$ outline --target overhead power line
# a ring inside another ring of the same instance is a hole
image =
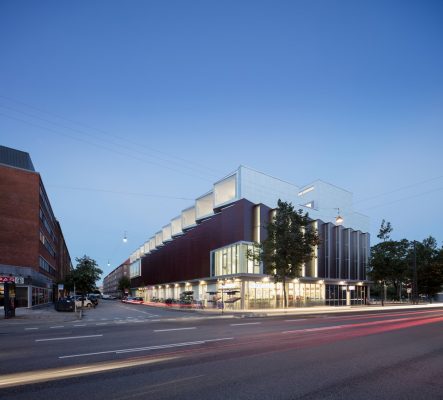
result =
[[[139,193],[113,190],[96,188],[74,187],[62,185],[52,184],[47,185],[47,187],[57,188],[71,190],[83,191],[94,192],[99,192],[115,194],[133,196],[152,197],[179,200],[194,201],[195,199],[183,197],[179,197],[159,194],[145,193]]]
[[[80,122],[61,116],[57,114],[34,106],[24,102],[13,99],[4,95],[0,95],[0,97],[7,100],[45,114],[50,115],[76,125],[99,132],[106,135],[106,143],[109,143],[109,137],[127,144],[123,146],[124,146],[132,151],[151,157],[155,157],[166,162],[175,164],[198,172],[205,171],[205,175],[209,173],[218,176],[220,172],[207,165],[200,164],[194,160],[185,159],[151,147],[143,143],[140,143],[130,140],[126,137],[113,134],[102,129],[96,128]],[[45,122],[51,124],[91,137],[97,140],[104,141],[103,138],[80,129],[69,126],[29,113],[25,111],[16,109],[9,106],[1,105],[1,107],[14,111]],[[154,153],[162,154],[163,156],[148,154],[144,152],[140,151],[140,149],[144,149]],[[129,144],[136,147],[129,147],[126,145]],[[117,144],[121,147],[121,143]]]
[[[201,179],[207,181],[211,181],[206,177],[200,176],[181,170],[172,167],[167,165],[160,164],[157,162],[143,158],[137,157],[132,154],[128,154],[101,144],[95,143],[91,141],[62,132],[48,127],[42,126],[26,120],[1,113],[0,115],[10,119],[16,120],[34,127],[52,132],[58,135],[61,135],[77,141],[79,141],[98,148],[126,157],[149,164],[152,164],[161,167],[161,168],[170,170],[174,172],[190,176]]]
[[[438,180],[443,178],[443,175],[439,176],[421,181],[394,189],[390,191],[385,192],[369,197],[354,202],[354,205],[369,201],[375,199],[394,193],[408,189],[431,182]]]

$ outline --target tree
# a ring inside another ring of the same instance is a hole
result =
[[[275,218],[268,223],[267,228],[267,238],[259,245],[259,251],[252,253],[248,251],[248,258],[258,259],[264,263],[265,273],[273,276],[275,282],[281,282],[283,287],[283,293],[284,307],[287,307],[286,283],[288,279],[300,278],[302,266],[314,257],[314,247],[318,245],[320,241],[317,233],[313,226],[312,222],[309,218],[308,213],[304,214],[302,210],[295,211],[292,203],[284,202],[279,199],[276,211]]]
[[[77,265],[71,272],[67,280],[68,281],[68,285],[72,287],[75,283],[75,289],[83,295],[83,297],[88,293],[93,292],[96,288],[96,283],[100,278],[103,271],[97,265],[96,261],[85,255],[80,258],[76,258]]]
[[[390,239],[390,233],[391,233],[393,229],[390,222],[387,222],[386,225],[385,224],[386,221],[383,219],[381,224],[379,232],[377,235],[378,238],[384,241],[386,241]]]
[[[383,241],[371,247],[371,251],[369,263],[370,269],[368,274],[372,280],[382,283],[382,305],[384,305],[385,295],[384,290],[386,283],[390,284],[394,287],[398,297],[401,298],[401,283],[408,279],[409,270],[408,257],[410,244],[408,240],[404,239],[396,241],[390,239],[390,234],[393,229],[390,223],[383,219],[377,237]]]
[[[417,271],[417,292],[428,297],[430,299],[440,291],[443,284],[443,248],[438,249],[436,239],[430,236],[421,242],[415,242],[415,251]],[[412,247],[410,250],[411,257],[409,258],[412,259],[413,255],[412,253],[413,249]]]
[[[124,276],[120,278],[118,284],[118,290],[125,294],[126,290],[131,288],[131,283],[129,277],[125,276]]]

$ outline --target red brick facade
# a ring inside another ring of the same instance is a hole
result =
[[[39,217],[39,197],[40,177],[38,173],[0,165],[0,218],[1,222],[0,237],[0,264],[15,266],[31,267],[38,272],[40,247],[39,236],[39,228],[40,224]]]
[[[54,215],[39,173],[31,169],[24,169],[16,166],[3,163],[0,168],[0,276],[10,276],[18,278],[20,282],[17,286],[17,295],[19,302],[19,306],[30,306],[45,303],[52,300],[56,293],[56,284],[62,280],[70,270],[71,260],[60,226]],[[15,151],[21,156],[25,154],[29,159],[29,164],[33,166],[27,153]],[[8,152],[14,155],[15,150],[2,147]]]

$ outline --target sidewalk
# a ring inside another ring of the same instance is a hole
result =
[[[0,319],[0,324],[4,321],[18,322],[22,321],[42,321],[67,322],[76,321],[82,318],[79,312],[72,312],[56,311],[53,304],[49,304],[41,307],[31,308],[17,308],[15,311],[16,316],[8,319],[3,319],[5,314],[1,314]]]
[[[165,306],[158,303],[144,303],[145,305],[177,311],[192,312],[202,315],[213,316],[230,316],[240,318],[249,318],[266,317],[288,315],[310,315],[333,314],[342,313],[363,312],[410,309],[443,308],[443,303],[438,303],[413,305],[408,303],[389,303],[384,306],[378,305],[344,306],[322,306],[304,307],[281,309],[269,309],[235,310],[222,310],[218,308],[183,308],[171,306]]]
[[[157,302],[156,307],[177,311],[192,312],[201,316],[211,317],[254,318],[288,315],[296,316],[300,315],[304,316],[309,315],[322,315],[344,313],[360,312],[383,311],[405,309],[416,309],[443,308],[443,303],[423,304],[418,305],[404,304],[390,304],[383,306],[379,305],[353,306],[342,306],[338,307],[324,306],[281,309],[230,310],[224,310],[222,315],[222,310],[217,308],[197,309],[189,309],[161,306]],[[27,322],[31,321],[48,322],[71,322],[81,320],[80,312],[60,312],[55,310],[53,304],[33,309],[25,308],[20,308],[16,309],[16,316],[9,319],[3,319],[3,313],[0,317],[0,325],[6,321],[13,322]],[[152,306],[152,304],[144,304],[147,306]]]

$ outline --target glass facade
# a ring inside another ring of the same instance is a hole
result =
[[[282,308],[284,305],[283,283],[263,282],[246,282],[245,295],[245,306],[250,309],[265,308]],[[310,283],[290,282],[286,284],[286,291],[288,302],[288,307],[301,307],[321,305],[325,305],[325,288],[323,283],[314,282]]]
[[[137,260],[130,264],[130,278],[141,276],[141,263],[139,258],[138,260]]]
[[[362,285],[326,285],[326,305],[335,306],[356,305],[362,305],[366,303],[367,291],[367,287]]]
[[[52,289],[48,289],[39,287],[32,287],[32,306],[49,303],[52,299]]]
[[[257,251],[253,245],[253,244],[245,242],[241,242],[215,250],[211,252],[211,276],[223,276],[248,273],[249,274],[263,274],[262,267],[259,261],[247,258],[248,251],[252,252]]]

